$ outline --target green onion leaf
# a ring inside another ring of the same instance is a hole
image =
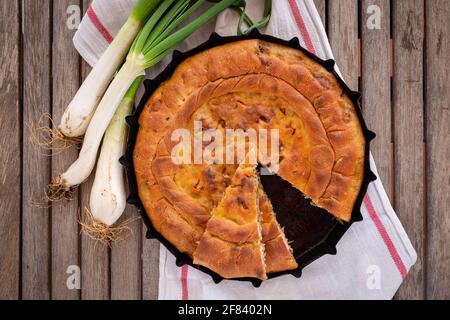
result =
[[[257,22],[255,24],[246,12],[246,4],[247,6],[246,0],[238,0],[230,7],[238,13],[240,17],[239,22],[237,29],[237,35],[241,35],[250,33],[253,29],[261,28],[266,26],[270,20],[272,4],[272,0],[265,0],[264,12],[262,18]],[[242,27],[245,23],[248,27],[246,30],[242,30]],[[210,2],[216,3],[221,0],[207,0]]]
[[[151,35],[148,39],[146,46],[143,50],[143,52],[148,51],[148,48],[155,44],[157,38],[159,38],[162,33],[168,30],[171,25],[172,25],[174,20],[180,16],[189,7],[191,0],[183,0],[175,3],[167,14],[163,17],[155,28]],[[169,32],[173,31],[173,27]]]
[[[145,66],[148,67],[154,65],[154,61],[158,60],[160,55],[174,48],[199,28],[211,19],[234,3],[237,0],[223,0],[209,9],[189,24],[186,26],[167,37],[146,53],[144,54],[146,63]]]
[[[167,10],[175,0],[164,0],[161,5],[157,8],[153,14],[149,19],[135,40],[129,53],[136,52],[141,52],[154,28],[158,22]]]
[[[150,15],[150,14],[156,6],[158,6],[161,1],[162,0],[139,0],[135,5],[132,10],[130,14],[130,17],[141,24],[144,24],[147,19]]]
[[[272,1],[270,0],[265,0],[265,4],[264,8],[263,17],[258,22],[254,23],[252,21],[248,15],[246,13],[245,8],[244,6],[244,10],[240,9],[241,10],[241,14],[240,19],[238,26],[238,32],[237,32],[239,35],[248,34],[253,30],[256,29],[261,28],[266,26],[270,20],[271,15]],[[248,26],[247,30],[242,30],[242,26],[245,22]]]

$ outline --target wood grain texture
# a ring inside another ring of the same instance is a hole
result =
[[[75,149],[53,157],[42,156],[29,142],[31,132],[26,125],[35,122],[45,112],[50,112],[57,119],[90,69],[77,55],[71,42],[72,33],[65,25],[67,5],[82,3],[85,11],[92,0],[13,0],[0,3],[0,52],[2,59],[0,70],[0,116],[3,125],[0,129],[0,141],[3,148],[0,159],[3,164],[0,185],[0,299],[79,299],[156,299],[158,295],[159,267],[159,241],[145,239],[146,228],[137,220],[131,225],[135,235],[124,242],[115,244],[111,250],[83,235],[77,236],[76,213],[88,206],[93,177],[80,187],[77,200],[47,209],[32,207],[31,201],[41,199],[43,190],[52,175],[64,170],[76,155]],[[358,89],[358,13],[361,18],[360,26],[362,71],[360,85],[363,96],[363,111],[368,124],[378,135],[372,146],[380,175],[398,215],[418,254],[418,260],[395,297],[400,299],[450,298],[450,217],[447,211],[450,205],[450,131],[449,127],[450,75],[447,58],[450,47],[450,0],[314,0],[322,20],[328,19],[326,26],[336,59],[345,79],[353,89]],[[80,264],[82,275],[82,292],[66,290],[67,265]],[[382,23],[380,31],[366,29],[367,8],[370,4],[380,6]],[[394,49],[394,73],[391,84],[389,65],[389,24],[392,24]],[[129,208],[124,219],[136,214],[134,208]],[[20,35],[22,18],[24,34]]]
[[[23,241],[22,252],[22,298],[27,299],[51,299],[51,279],[50,272],[51,258],[50,225],[49,227],[50,209],[33,206],[31,202],[42,200],[43,192],[50,179],[50,158],[44,155],[34,146],[30,142],[31,132],[27,125],[25,125],[23,132],[23,180],[22,191],[23,195],[22,210],[23,214],[22,237]],[[23,124],[32,124],[45,113],[51,113],[51,34],[52,30],[51,7],[51,1],[47,0],[40,1],[24,0],[22,4],[23,12],[23,30],[27,30],[23,35]]]
[[[367,123],[371,129],[377,134],[377,138],[371,143],[371,150],[376,162],[378,171],[382,182],[391,201],[394,199],[393,176],[393,148],[391,126],[392,119],[391,92],[391,79],[390,75],[391,69],[390,21],[390,0],[363,0],[361,4],[361,46],[362,66],[361,87],[363,112]],[[378,6],[381,14],[380,29],[370,29],[367,25],[367,21],[371,18],[374,13],[370,10],[373,5]]]
[[[325,27],[326,29],[326,0],[314,0],[315,5],[318,12]]]
[[[118,223],[132,219],[134,220],[128,224],[130,232],[124,235],[125,239],[113,244],[111,250],[111,299],[120,300],[141,299],[142,295],[142,279],[141,274],[142,270],[141,255],[141,220],[137,212],[134,207],[128,206]]]
[[[0,110],[0,120],[2,124],[0,128],[0,144],[2,148],[0,155],[0,162],[2,166],[0,173],[0,263],[0,299],[18,299],[20,294],[20,244],[21,212],[21,133],[20,84],[19,60],[20,22],[20,9],[18,1],[2,1],[0,5],[0,44],[0,55],[2,59],[0,70],[0,99],[2,106]]]
[[[359,74],[358,63],[358,2],[353,0],[335,0],[331,1],[328,1],[328,19],[327,23],[328,31],[328,35],[335,59],[344,79],[349,87],[353,90],[358,90],[358,78]]]
[[[448,211],[450,206],[450,113],[449,109],[450,95],[450,71],[448,65],[448,54],[450,50],[450,1],[444,0],[426,2],[427,25],[426,38],[426,130],[427,154],[426,164],[427,168],[427,216],[428,220],[427,245],[427,265],[426,298],[431,299],[450,299],[450,216]]]
[[[396,298],[403,299],[407,298],[420,299],[425,297],[424,285],[425,279],[424,257],[425,253],[425,214],[424,161],[423,89],[423,73],[424,9],[422,0],[395,0],[393,4],[393,30],[395,69],[393,77],[394,138],[395,148],[395,209],[418,254],[418,259],[398,293]]]
[[[81,295],[83,300],[105,300],[110,299],[110,252],[109,248],[88,237],[85,233],[81,234],[81,260],[82,288]],[[85,209],[89,207],[90,190],[93,182],[94,174],[92,174],[88,181],[80,186],[80,197],[81,219],[86,220],[86,214]],[[87,77],[91,69],[89,65],[84,60],[81,64],[81,74],[83,79]],[[92,1],[89,0],[83,0],[83,8],[85,12]]]
[[[81,291],[81,296],[83,300],[106,300],[110,299],[110,249],[97,241],[94,240],[84,233],[81,233],[81,272],[82,276]],[[81,217],[85,222],[87,219],[85,210],[89,205],[90,190],[93,182],[93,177],[90,177],[88,181],[83,184],[80,188],[81,213]]]
[[[66,25],[67,17],[67,7],[73,4],[73,0],[59,0],[53,2],[53,60],[52,64],[53,96],[52,104],[53,108],[53,119],[57,125],[65,109],[78,89],[80,80],[79,56],[73,46],[72,41],[74,30],[70,30]],[[75,194],[73,200],[54,204],[52,208],[52,217],[51,221],[52,227],[52,299],[65,299],[70,300],[79,298],[80,294],[79,290],[67,286],[67,280],[69,276],[67,272],[69,266],[79,266],[79,258],[78,237],[79,233],[78,222],[78,194]],[[76,159],[78,155],[78,148],[75,146],[60,153],[57,149],[52,159],[52,175],[57,176],[66,170]]]
[[[145,300],[155,300],[158,298],[159,276],[159,256],[160,244],[158,240],[152,239],[146,239],[146,227],[144,224],[142,227],[142,298]]]

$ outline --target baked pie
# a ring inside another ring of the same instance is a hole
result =
[[[258,192],[259,182],[256,172],[256,165],[244,161],[235,172],[230,185],[226,189],[222,199],[213,211],[203,234],[193,255],[193,263],[207,267],[225,278],[254,277],[263,280],[267,279],[264,257],[264,249],[261,232],[259,206],[259,196]]]
[[[203,51],[186,59],[176,68],[171,77],[156,89],[141,112],[133,159],[139,197],[155,229],[181,252],[210,267],[212,259],[221,259],[218,252],[210,252],[211,257],[200,256],[199,248],[215,220],[214,213],[221,209],[238,167],[238,160],[232,163],[217,161],[217,154],[226,154],[218,149],[209,161],[195,161],[195,152],[180,151],[181,156],[194,160],[180,163],[173,160],[173,154],[179,142],[173,139],[174,132],[182,127],[191,133],[192,148],[195,147],[197,123],[201,124],[200,135],[212,129],[219,131],[225,137],[229,129],[240,130],[245,132],[277,129],[279,133],[279,156],[277,174],[297,189],[316,206],[325,210],[340,220],[349,221],[363,181],[365,153],[365,139],[354,104],[331,72],[301,51],[282,45],[257,39],[232,42]],[[224,267],[213,270],[225,277],[242,277],[251,276],[264,279],[266,274],[296,268],[296,263],[291,256],[289,245],[262,189],[257,187],[262,243],[266,253],[263,268],[257,263],[244,269],[226,264],[226,261],[212,261]],[[257,158],[262,166],[270,166],[265,159]],[[201,149],[206,152],[210,144],[202,142]],[[245,201],[253,201],[254,194]],[[223,212],[234,216],[237,212]]]

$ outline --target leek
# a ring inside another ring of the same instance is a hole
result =
[[[138,77],[125,95],[106,131],[97,163],[95,177],[90,196],[90,210],[86,210],[90,220],[89,222],[81,222],[82,230],[87,233],[90,237],[108,245],[113,241],[118,239],[121,233],[127,229],[126,225],[128,221],[117,227],[112,227],[121,216],[125,209],[126,205],[126,192],[124,172],[123,166],[119,162],[120,157],[124,154],[126,146],[128,127],[126,121],[126,117],[131,114],[134,104],[135,96],[143,77]]]
[[[115,73],[123,62],[135,38],[151,13],[162,0],[139,0],[134,7],[126,22],[122,27],[110,45],[96,64],[68,106],[63,115],[60,123],[58,127],[59,131],[66,137],[78,137],[84,134],[99,102],[112,79]]]
[[[264,0],[264,7],[263,14],[261,19],[255,23],[248,15],[246,12],[246,7],[247,3],[246,0],[237,0],[230,8],[234,10],[238,13],[240,17],[237,29],[237,35],[244,35],[248,34],[255,29],[265,27],[269,23],[271,15],[272,4],[272,0]],[[243,30],[242,31],[242,27],[245,23],[247,25],[247,29]],[[217,2],[221,0],[207,0],[210,2]]]
[[[164,38],[160,35],[166,36],[167,30],[173,30],[188,17],[188,15],[206,1],[204,0],[193,1],[189,0],[165,0],[157,8],[147,22],[135,40],[124,64],[111,83],[100,102],[86,130],[83,144],[78,159],[71,165],[67,171],[53,179],[46,191],[47,198],[51,201],[69,197],[75,187],[85,181],[89,176],[94,168],[99,147],[106,129],[129,88],[136,79],[145,74],[145,70],[158,63],[179,44],[204,24],[235,2],[237,0],[223,0],[206,11],[189,24]]]
[[[119,106],[105,134],[99,158],[97,162],[97,168],[90,198],[90,205],[91,211],[94,217],[106,225],[110,226],[116,222],[124,210],[126,202],[124,177],[123,172],[123,167],[119,162],[120,157],[124,154],[126,148],[127,136],[127,124],[125,118],[131,114],[134,104],[134,99],[138,88],[142,80],[142,76],[135,80],[135,81],[126,94]]]

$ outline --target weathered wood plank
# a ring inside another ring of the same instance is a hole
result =
[[[362,55],[363,69],[361,81],[365,116],[369,125],[379,134],[373,145],[373,150],[383,182],[418,253],[419,260],[396,297],[401,298],[449,298],[450,257],[445,248],[449,241],[450,223],[446,210],[450,204],[448,166],[449,150],[449,114],[447,105],[449,100],[449,73],[446,69],[446,54],[449,50],[449,1],[443,0],[426,2],[428,19],[427,36],[426,67],[422,66],[423,24],[423,1],[393,1],[395,57],[395,72],[393,83],[394,132],[385,124],[390,122],[389,83],[386,79],[386,55],[390,45],[386,45],[385,12],[390,9],[387,0],[362,1]],[[74,227],[71,220],[64,219],[72,209],[57,206],[52,209],[52,224],[50,225],[49,210],[30,207],[29,202],[40,198],[44,187],[51,175],[50,159],[39,155],[28,141],[30,133],[27,127],[23,129],[23,241],[22,282],[23,298],[69,298],[74,292],[64,293],[66,275],[64,267],[74,247],[64,247],[69,252],[62,252],[63,244],[67,241],[73,244],[73,239],[65,239],[60,232]],[[1,242],[0,256],[8,258],[0,260],[0,298],[16,298],[19,294],[18,254],[20,222],[20,147],[19,74],[16,68],[19,57],[17,36],[11,30],[18,30],[18,14],[3,14],[12,8],[18,11],[18,1],[5,1],[0,7],[3,19],[0,23],[1,52],[7,52],[0,75],[0,97],[9,107],[7,113],[0,110],[2,123],[12,125],[0,128],[5,141],[1,144],[10,146],[0,157],[11,169],[2,173],[0,213],[3,223],[0,227]],[[54,1],[53,24],[50,1],[23,1],[25,34],[23,38],[24,52],[24,81],[23,110],[24,124],[36,121],[43,112],[50,112],[53,101],[54,116],[73,94],[74,74],[50,81],[53,52],[53,75],[57,78],[56,69],[72,70],[72,65],[62,66],[64,56],[74,59],[64,34],[68,31],[57,19],[64,19],[64,5]],[[135,259],[138,242],[133,241],[115,245],[111,260],[112,279],[110,296],[109,250],[82,235],[82,298],[88,299],[129,298],[138,296],[139,272],[124,268],[128,259]],[[357,90],[357,15],[354,11],[357,1],[328,1],[330,39],[345,80]],[[142,238],[142,297],[151,300],[157,297],[159,242]],[[365,28],[365,10],[369,4],[378,4],[382,10],[382,30],[369,30]],[[395,143],[395,179],[391,179],[392,159],[386,152],[386,146],[391,143],[391,133]],[[81,187],[81,207],[87,206],[91,181]],[[58,155],[52,162],[53,174],[64,167]],[[423,113],[423,69],[426,76],[426,114]],[[323,19],[325,0],[314,0]],[[428,213],[428,228],[424,227],[425,207]],[[87,75],[88,67],[83,63],[82,74]],[[427,141],[426,154],[424,148],[423,139],[425,132]],[[53,25],[62,25],[61,30],[51,30]],[[55,46],[51,47],[50,38],[52,32]],[[135,233],[141,233],[140,228],[134,225]],[[397,199],[392,198],[395,185]],[[17,144],[10,142],[17,135]],[[425,264],[428,277],[425,282]],[[425,242],[429,251],[425,255]],[[425,116],[426,130],[422,124]],[[422,173],[426,164],[427,174]],[[132,253],[125,252],[131,246]],[[50,94],[52,84],[54,97]],[[121,287],[128,287],[123,293]]]
[[[142,295],[141,272],[142,268],[141,257],[141,221],[134,207],[128,206],[119,222],[131,219],[136,219],[128,224],[131,234],[127,232],[124,236],[124,240],[114,243],[111,249],[111,299],[125,300],[130,299],[141,299]]]
[[[328,19],[327,23],[328,35],[335,58],[344,79],[349,87],[354,90],[358,90],[358,78],[359,74],[358,65],[358,2],[353,0],[334,0],[332,1],[328,1]]]
[[[86,234],[82,234],[81,239],[81,260],[82,282],[82,299],[87,300],[105,300],[110,298],[110,252],[109,248],[104,246],[88,237]],[[88,181],[80,186],[80,203],[82,220],[86,218],[85,209],[89,207],[89,202],[90,192],[93,181],[93,173]],[[82,77],[85,78],[87,76],[91,69],[88,64],[83,61],[82,64]],[[83,0],[83,9],[86,11],[91,1],[89,0]]]
[[[53,2],[53,55],[52,71],[53,75],[53,120],[58,124],[65,109],[78,89],[80,76],[79,57],[72,44],[73,31],[66,26],[68,6],[73,5],[73,0],[59,0]],[[76,193],[72,201],[53,204],[52,210],[52,299],[78,299],[80,295],[78,289],[67,286],[68,270],[69,266],[79,266],[78,215],[78,197]],[[56,152],[52,158],[52,174],[55,176],[66,170],[77,157],[78,150],[75,146],[62,152]]]
[[[152,239],[146,239],[146,227],[144,224],[142,227],[142,288],[142,298],[145,300],[154,300],[158,298],[159,274],[159,255],[160,245],[158,240]]]
[[[426,38],[426,111],[427,173],[427,208],[428,216],[427,249],[427,277],[426,298],[431,299],[450,299],[450,251],[448,247],[450,243],[450,216],[448,212],[450,205],[450,168],[449,164],[450,154],[450,113],[449,109],[450,95],[450,74],[448,66],[448,52],[450,52],[450,1],[444,0],[426,2],[427,23]]]
[[[50,210],[46,208],[39,208],[32,206],[30,202],[42,199],[44,189],[50,179],[50,158],[41,154],[30,142],[31,133],[28,127],[24,125],[23,136],[23,183],[22,187],[23,197],[22,208],[23,214],[22,237],[23,242],[22,249],[22,298],[27,299],[51,299],[50,254],[50,230],[49,226]],[[31,124],[36,122],[42,114],[51,112],[51,34],[52,30],[51,1],[47,0],[39,1],[23,0],[22,4],[23,12],[23,37],[23,118],[25,124]]]
[[[20,33],[20,10],[19,1],[2,1],[0,5],[0,44],[0,55],[2,59],[0,70],[0,100],[4,106],[0,110],[0,120],[2,124],[0,128],[0,144],[2,148],[0,155],[0,161],[2,168],[0,175],[0,258],[0,299],[18,299],[20,292],[20,247],[21,193],[20,183],[21,179],[21,110],[19,105],[20,97],[19,49]]]
[[[81,262],[82,284],[81,294],[83,300],[106,300],[110,299],[110,249],[107,247],[92,239],[83,232],[81,235]],[[91,177],[80,187],[81,199],[81,219],[87,219],[85,209],[89,207],[89,202],[90,192],[93,181],[93,177]]]
[[[325,27],[326,25],[326,0],[314,0],[315,5],[323,23]]]
[[[390,79],[391,65],[390,24],[390,0],[363,0],[361,9],[361,41],[362,71],[361,82],[362,104],[365,119],[368,125],[378,136],[371,145],[371,150],[374,156],[381,179],[389,197],[393,202],[393,148],[391,126],[392,119],[391,92],[391,77]],[[380,15],[379,27],[372,24],[378,13],[378,9],[372,6],[378,6]]]
[[[81,295],[83,300],[106,300],[110,299],[110,267],[109,263],[110,259],[110,252],[109,248],[92,239],[84,233],[81,233],[81,262],[82,284]],[[93,181],[93,177],[91,177],[80,187],[81,217],[85,222],[87,218],[85,209],[89,207],[89,202],[90,192]]]
[[[423,73],[424,9],[422,0],[397,0],[392,2],[393,8],[393,35],[395,68],[393,78],[393,88],[395,171],[395,209],[418,254],[418,259],[398,293],[396,298],[403,299],[409,298],[420,299],[424,298],[425,275],[424,271],[425,239],[425,219],[424,156],[423,96]]]
[[[96,251],[90,250],[92,253],[101,251],[99,261],[103,268],[108,264],[110,276],[109,277],[110,282],[109,287],[111,299],[140,299],[142,295],[141,258],[141,221],[137,220],[128,225],[132,234],[123,241],[118,242],[112,245],[109,258],[107,261],[104,249],[97,246]],[[88,205],[90,187],[93,176],[90,181],[82,187],[83,198],[82,196],[83,207]],[[121,220],[122,221],[132,218],[136,218],[137,212],[132,208],[128,208]],[[102,296],[106,296],[105,278],[106,273],[101,273],[103,278],[101,287],[103,292]],[[84,1],[86,10],[90,1]],[[92,240],[83,238],[85,242],[92,242]],[[90,274],[91,270],[89,270],[89,277],[96,276]],[[86,265],[84,264],[83,270],[86,272]],[[83,246],[83,257],[86,256]]]

